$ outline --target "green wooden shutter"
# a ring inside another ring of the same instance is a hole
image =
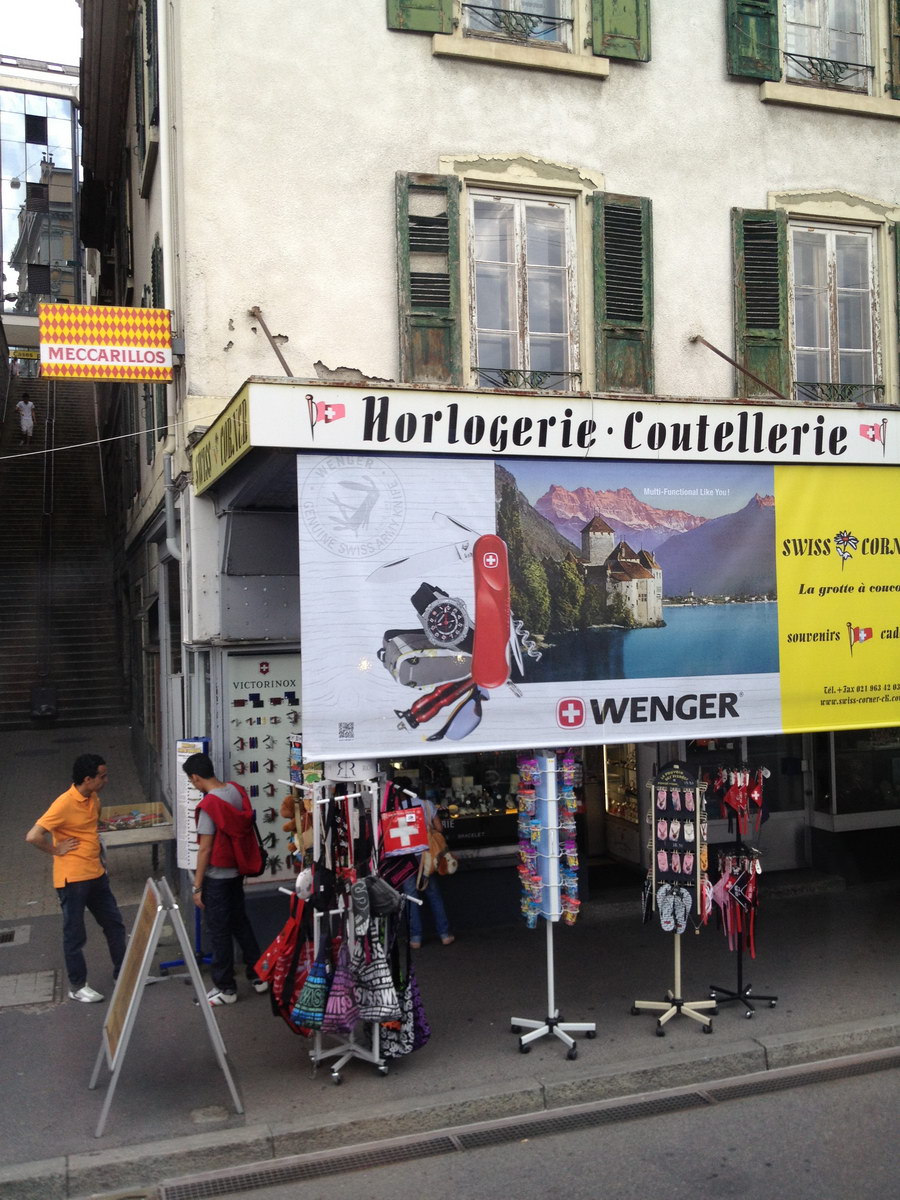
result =
[[[133,82],[135,109],[136,138],[140,162],[143,163],[146,151],[146,137],[144,91],[143,46],[143,34],[140,20],[135,19],[133,31]]]
[[[787,218],[783,211],[732,209],[732,226],[734,279],[735,347],[737,361],[786,399],[790,388],[790,356],[787,308]],[[736,394],[740,396],[766,395],[771,393],[741,372],[736,373]]]
[[[430,33],[453,33],[453,0],[387,0],[387,22],[388,28],[402,31]]]
[[[145,66],[147,82],[147,123],[151,126],[158,125],[159,121],[158,45],[156,0],[146,0],[145,7]]]
[[[900,0],[890,0],[889,7],[890,33],[890,93],[893,99],[900,99]]]
[[[158,234],[154,240],[151,257],[150,307],[161,308],[164,304],[163,255],[160,240]]]
[[[593,196],[593,250],[594,274],[596,388],[601,391],[653,392],[652,303],[652,233],[650,199],[595,192]]]
[[[591,9],[593,54],[606,57],[643,61],[650,60],[650,0],[592,0]]]
[[[158,234],[154,240],[151,256],[151,283],[150,302],[153,308],[164,307],[163,252]],[[156,437],[158,441],[165,439],[167,432],[167,384],[154,384]]]
[[[727,0],[726,8],[727,20],[727,68],[730,75],[778,81],[782,78],[782,68],[778,29],[778,11],[780,0]]]
[[[401,379],[405,382],[441,383],[458,385],[462,383],[460,311],[459,214],[460,183],[456,176],[397,173],[396,180]]]

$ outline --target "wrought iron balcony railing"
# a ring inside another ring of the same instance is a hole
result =
[[[531,390],[546,390],[569,391],[578,390],[581,379],[581,373],[544,370],[527,370],[507,368],[490,368],[478,367],[476,371],[480,385],[486,387]]]
[[[573,24],[573,19],[569,18],[523,12],[519,10],[463,3],[462,8],[468,15],[467,26],[471,32],[485,31],[484,26],[513,40],[521,42],[541,41],[550,43],[567,41],[569,32]]]
[[[791,81],[808,82],[824,87],[845,89],[867,93],[869,89],[869,79],[875,69],[870,65],[828,59],[788,52],[784,52],[786,68],[786,78]]]
[[[794,385],[795,400],[817,403],[854,404],[870,402],[883,404],[885,396],[885,384],[837,383],[818,383],[797,381]]]

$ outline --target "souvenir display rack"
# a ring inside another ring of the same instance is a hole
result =
[[[563,758],[561,788],[557,787],[557,755],[545,750],[536,760],[521,760],[520,765],[520,874],[523,884],[523,912],[530,927],[535,928],[539,916],[545,920],[547,975],[547,1017],[543,1020],[511,1018],[511,1029],[515,1034],[527,1029],[519,1038],[519,1052],[528,1053],[533,1042],[552,1033],[567,1047],[567,1059],[577,1059],[577,1047],[570,1033],[583,1032],[589,1039],[597,1036],[594,1022],[577,1023],[563,1022],[556,1006],[554,980],[553,926],[563,916],[569,924],[574,923],[578,912],[577,881],[578,860],[574,829],[574,764],[571,756]],[[566,812],[560,816],[560,791]],[[560,855],[560,833],[564,836]]]
[[[346,802],[347,837],[351,848],[359,835],[358,810],[352,802],[361,799],[371,818],[372,832],[371,861],[376,863],[379,825],[378,780],[367,780],[352,784],[354,791],[339,793],[340,786],[329,780],[310,785],[290,781],[281,781],[292,790],[299,815],[301,794],[311,792],[313,807],[313,831],[312,862],[319,863],[324,858],[329,870],[346,881],[346,887],[338,889],[336,906],[325,911],[315,908],[313,917],[314,951],[318,955],[325,921],[337,920],[352,957],[357,935],[348,891],[355,878],[352,848],[349,857],[344,850],[332,844],[332,838],[327,832],[330,824],[325,818],[328,805]],[[342,1082],[341,1070],[350,1060],[356,1059],[372,1064],[380,1075],[388,1075],[388,1062],[381,1051],[381,1029],[379,1021],[361,1021],[349,1034],[339,1035],[315,1031],[309,1056],[314,1070],[322,1063],[329,1062],[332,1081],[337,1085]]]
[[[646,1010],[658,1013],[656,1036],[665,1036],[665,1025],[676,1016],[685,1016],[700,1024],[704,1033],[712,1033],[711,1015],[717,1012],[716,999],[689,1001],[682,998],[681,940],[692,911],[702,919],[707,915],[708,890],[701,886],[701,875],[705,875],[707,850],[704,834],[706,826],[705,788],[677,762],[666,764],[650,784],[652,802],[649,817],[652,829],[648,900],[652,910],[658,912],[663,929],[673,934],[674,954],[674,982],[663,1001],[636,1000],[630,1010],[635,1016]]]
[[[725,932],[736,958],[737,988],[731,989],[711,983],[708,995],[719,1004],[738,1002],[744,1005],[746,1018],[752,1018],[756,1010],[749,997],[753,987],[743,979],[743,957],[745,945],[750,947],[751,957],[755,957],[754,930],[761,867],[759,850],[745,844],[741,836],[749,833],[752,814],[756,810],[755,829],[757,833],[767,813],[763,788],[771,773],[768,768],[760,767],[753,770],[746,764],[736,768],[720,767],[711,785],[714,797],[720,801],[721,816],[728,816],[730,828],[734,827],[734,845],[728,852],[720,851],[718,866],[719,881],[712,890],[713,899],[719,905]],[[767,1001],[770,1008],[776,1007],[778,996],[760,994],[754,997],[754,1001]]]
[[[314,1069],[324,1062],[332,1060],[330,1068],[332,1081],[338,1086],[342,1081],[341,1069],[354,1058],[374,1065],[380,1075],[388,1074],[388,1065],[380,1051],[380,1024],[376,1021],[362,1023],[343,1038],[315,1031],[314,1044],[309,1054]],[[355,947],[355,923],[351,917],[351,908],[342,895],[336,908],[324,913],[314,912],[314,951],[319,952],[323,919],[336,916],[341,920],[343,936],[347,938],[351,955]],[[338,802],[335,784],[324,782],[314,786],[314,824],[313,861],[318,862],[322,847],[323,827],[322,815],[326,805]],[[346,793],[343,799],[348,801],[361,796],[370,809],[373,829],[373,838],[377,837],[376,831],[378,815],[377,782],[368,781],[355,786],[360,790]],[[332,856],[332,870],[338,871],[342,866]],[[349,831],[352,845],[355,830],[351,827]],[[359,1040],[359,1030],[365,1030],[363,1041]]]

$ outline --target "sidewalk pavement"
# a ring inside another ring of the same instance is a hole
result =
[[[510,1029],[511,1017],[544,1018],[547,1010],[547,927],[529,932],[521,922],[462,930],[449,948],[429,940],[416,957],[417,973],[433,1034],[427,1047],[391,1065],[385,1077],[360,1060],[348,1063],[336,1088],[327,1065],[311,1070],[308,1041],[295,1036],[242,981],[237,1005],[215,1011],[245,1110],[237,1115],[189,986],[175,977],[145,989],[102,1138],[94,1136],[110,1077],[104,1062],[96,1090],[87,1089],[100,1049],[106,1004],[82,1005],[67,1000],[61,950],[61,925],[47,859],[23,844],[24,833],[66,783],[73,757],[95,747],[111,768],[106,803],[132,803],[142,799],[124,728],[0,734],[8,785],[0,809],[0,935],[15,929],[14,939],[0,942],[0,1035],[3,1041],[3,1141],[0,1150],[0,1195],[5,1200],[54,1200],[158,1183],[164,1179],[489,1119],[706,1081],[900,1045],[900,930],[897,879],[853,887],[807,872],[761,878],[757,960],[745,962],[744,976],[757,993],[778,995],[777,1007],[760,1004],[751,1022],[738,1004],[722,1005],[708,1037],[695,1022],[676,1016],[659,1039],[653,1014],[631,1015],[634,999],[660,999],[673,982],[673,943],[657,924],[641,925],[637,891],[598,893],[585,903],[576,927],[554,927],[555,1001],[567,1021],[597,1021],[596,1039],[578,1039],[578,1061],[568,1061],[563,1043],[547,1036],[523,1056]],[[683,938],[684,998],[705,999],[711,984],[734,987],[736,964],[721,934],[712,926]],[[152,864],[147,846],[111,851],[111,879],[129,927]],[[253,896],[250,911],[264,946],[282,924],[287,902],[282,895]],[[87,950],[91,984],[110,995],[112,972],[99,930],[91,926]],[[444,890],[452,917],[455,896],[487,886],[484,873],[460,871]]]

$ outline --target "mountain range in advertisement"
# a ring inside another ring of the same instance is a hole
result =
[[[776,594],[774,542],[775,534],[774,497],[756,494],[738,511],[710,518],[677,509],[656,507],[639,499],[628,487],[605,491],[582,487],[572,490],[553,483],[532,505],[520,490],[513,475],[498,465],[497,490],[514,487],[525,539],[536,557],[562,559],[569,553],[581,554],[581,531],[595,517],[600,516],[614,532],[617,540],[625,540],[633,550],[650,550],[663,570],[663,594],[669,598],[715,596],[746,597]]]

